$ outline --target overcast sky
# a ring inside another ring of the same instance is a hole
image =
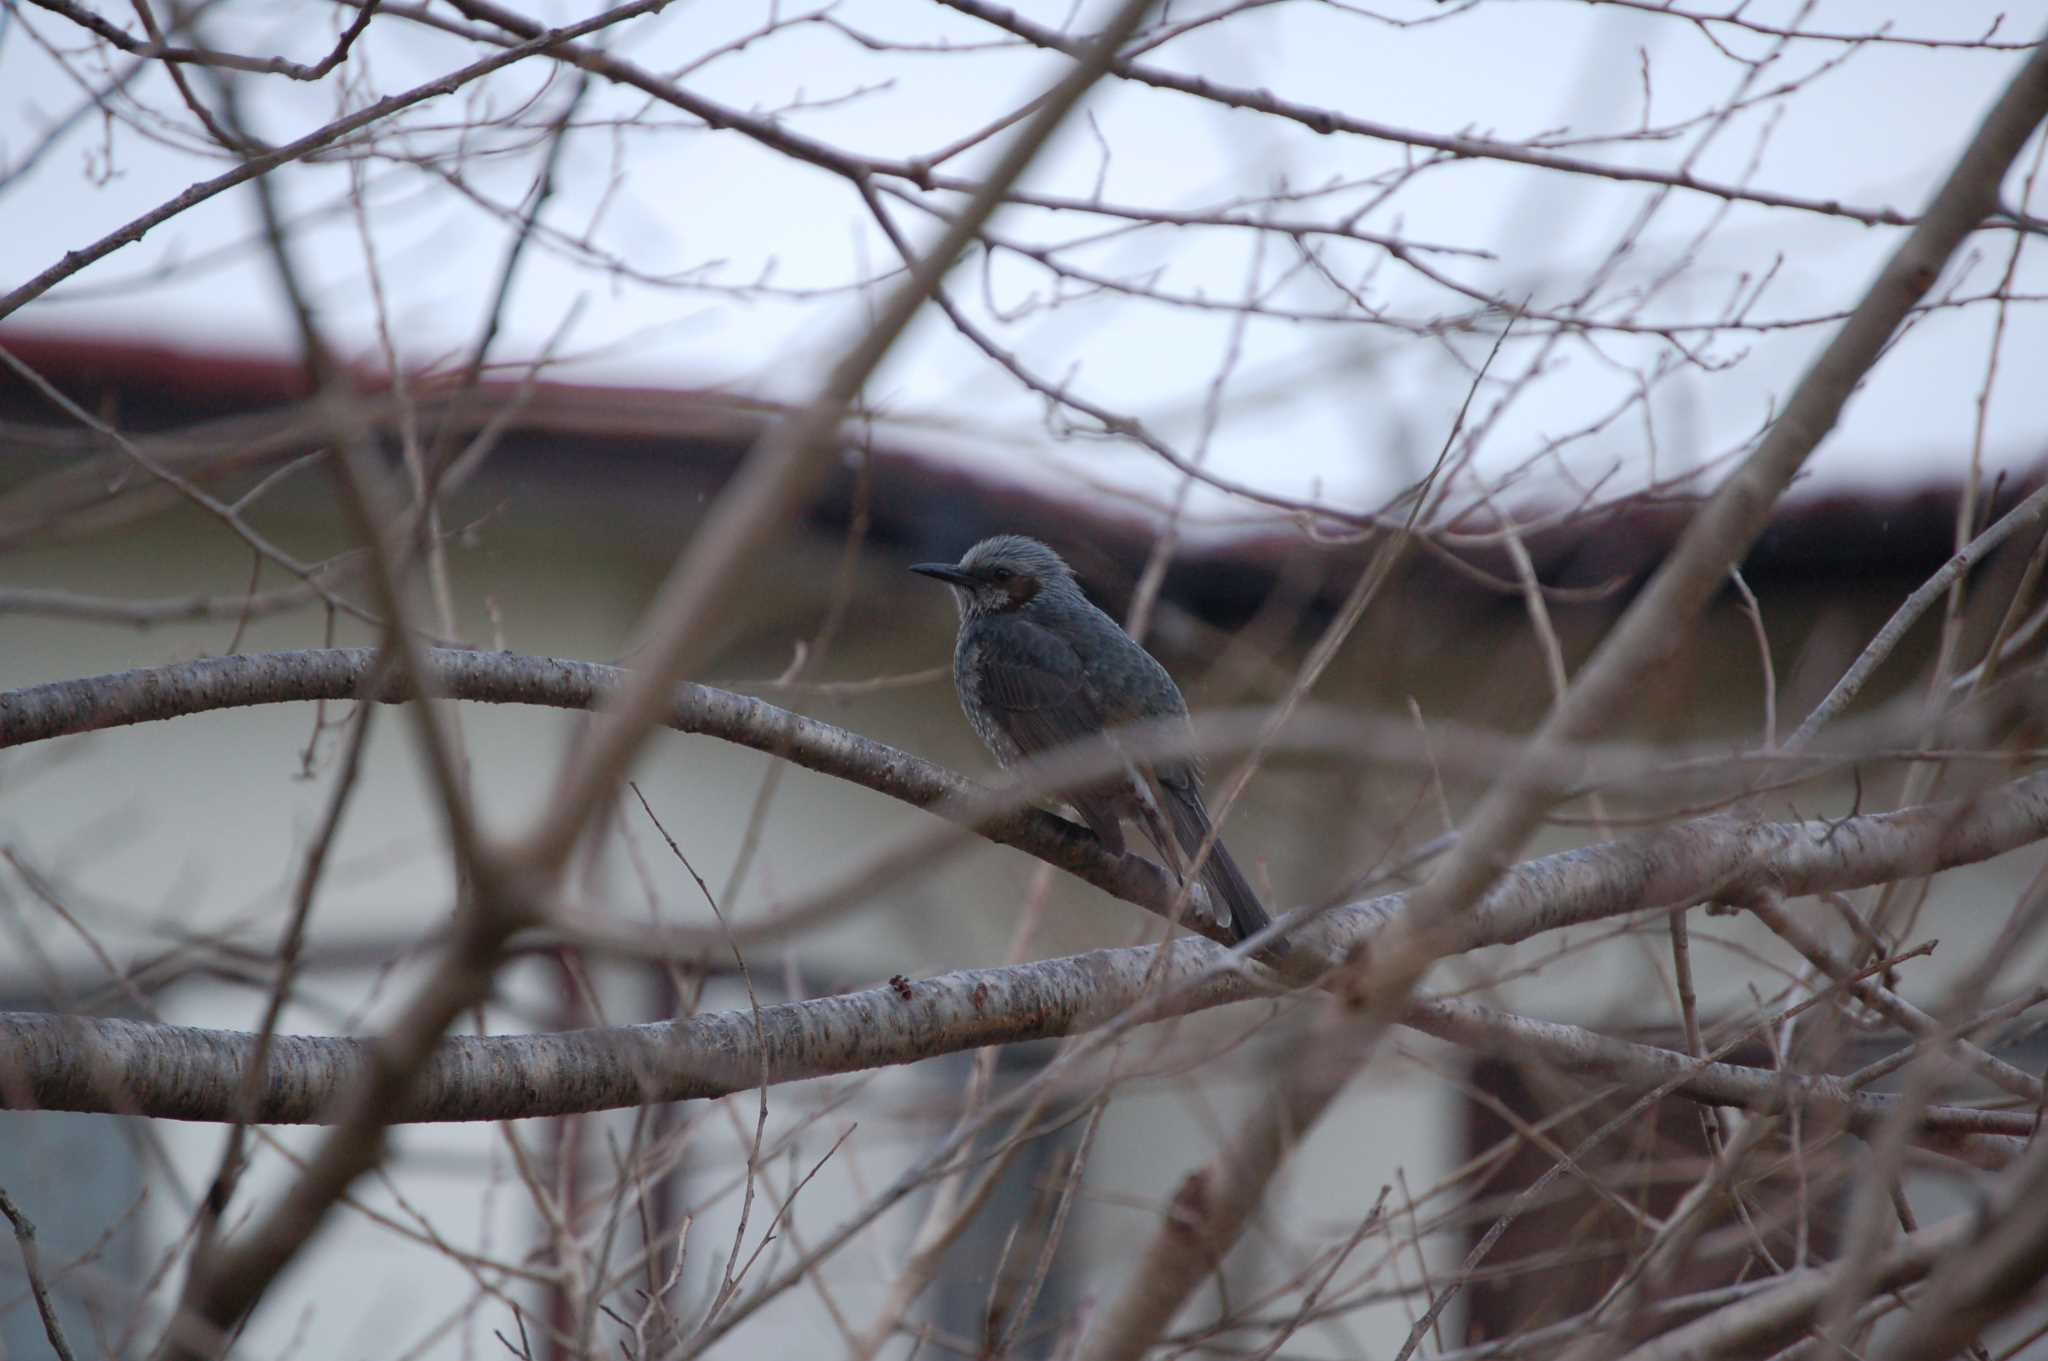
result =
[[[890,247],[846,182],[611,86],[594,86],[580,105],[543,221],[561,236],[529,251],[493,358],[520,362],[559,345],[557,376],[805,396],[873,298],[846,285],[891,263]],[[1445,340],[1377,325],[1273,234],[1150,227],[1071,253],[1069,261],[1190,298],[1238,300],[1256,275],[1270,305],[1343,320],[1253,320],[1234,341],[1232,313],[1116,297],[1071,299],[1049,310],[1050,278],[1015,255],[964,267],[953,287],[995,339],[1049,380],[1152,423],[1186,452],[1200,447],[1207,392],[1232,346],[1238,355],[1216,410],[1208,466],[1272,490],[1365,504],[1395,489],[1435,452],[1493,335],[1492,323]],[[1772,52],[1768,37],[1576,0],[1498,0],[1470,8],[1392,0],[1381,14],[1441,21],[1403,28],[1329,5],[1299,2],[1245,13],[1162,46],[1147,61],[1410,129],[1573,140],[1686,123],[1736,91],[1743,58]],[[289,167],[277,177],[323,322],[350,352],[375,364],[379,340],[362,227],[374,243],[394,343],[406,364],[444,362],[475,334],[544,142],[499,129],[446,156],[464,119],[518,116],[544,128],[567,107],[569,80],[531,62],[408,114],[409,141],[386,140],[376,156]],[[1657,142],[1593,141],[1560,150],[1607,164],[1672,166],[1798,196],[1916,212],[2021,57],[2012,50],[1799,41],[1753,77],[1749,104],[1711,132],[1690,125]],[[103,83],[124,68],[59,16],[29,7],[0,12],[1,236],[10,286],[224,166],[156,67],[45,147],[44,133],[81,107],[80,80]],[[784,28],[685,75],[686,87],[742,110],[778,110],[786,126],[864,156],[923,156],[1000,116],[1055,80],[1064,62],[938,6],[846,3],[831,12],[847,26],[928,49],[875,52],[821,23]],[[1708,367],[1681,368],[1641,407],[1609,419],[1668,344],[1619,338],[1558,346],[1485,432],[1487,467],[1511,467],[1549,439],[1585,429],[1570,457],[1588,477],[1616,464],[1665,472],[1753,437],[1830,329],[1808,326],[1693,339]],[[1101,87],[1029,180],[1046,192],[1182,210],[1385,174],[1413,152],[1116,81]],[[1284,211],[1328,220],[1362,207],[1361,227],[1478,254],[1423,257],[1466,285],[1551,306],[1576,297],[1655,192],[1605,179],[1456,161],[1411,178],[1378,202],[1368,187],[1308,198]],[[1899,232],[1680,192],[1666,196],[1592,307],[1614,317],[1654,282],[1644,319],[1711,317],[1734,291],[1768,277],[1752,320],[1806,319],[1853,305]],[[289,353],[294,334],[261,252],[250,249],[255,199],[246,188],[226,193],[114,254],[2,323]],[[934,441],[1027,476],[1105,480],[1160,496],[1174,485],[1150,454],[1098,441],[1060,441],[1034,398],[929,309],[869,393],[887,413],[946,428]],[[1923,318],[1882,365],[1814,466],[1821,475],[1953,477],[1966,464],[1997,308],[1983,304]],[[1984,444],[1993,459],[2032,463],[2048,438],[2048,311],[2012,306]],[[458,68],[488,48],[383,15],[350,58],[350,107]],[[645,67],[671,73],[763,23],[764,6],[696,2],[610,30],[607,46]],[[222,0],[201,21],[209,44],[311,60],[326,50],[346,11]],[[1848,2],[1811,6],[1807,29],[1961,39],[1992,30],[2001,5]],[[1331,253],[1367,304],[1418,321],[1469,312],[1469,302],[1366,247],[1347,242]],[[282,141],[335,116],[341,86],[247,79],[245,102],[257,133]],[[1940,285],[1986,293],[2007,266],[2012,234],[1987,232]],[[1013,210],[996,228],[1020,241],[1068,240],[1114,225],[1080,215]],[[2015,291],[2048,295],[2039,238],[2020,261]],[[1504,350],[1492,376],[1514,378],[1539,352],[1535,337]],[[2031,40],[2039,17],[2007,16],[1996,39]],[[548,2],[526,12],[563,23],[595,9]],[[1785,23],[1801,6],[1753,4],[1748,19]],[[917,240],[932,239],[931,218],[891,205]],[[1042,22],[1066,21],[1064,3],[1023,7]],[[967,173],[988,162],[986,145],[946,167]],[[442,151],[432,171],[392,153]],[[761,280],[789,293],[729,291]]]

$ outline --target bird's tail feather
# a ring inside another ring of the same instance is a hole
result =
[[[1265,928],[1272,920],[1219,837],[1215,839],[1199,878],[1220,906],[1229,911],[1233,932],[1240,941]],[[1211,834],[1212,826],[1198,795],[1170,789],[1163,800],[1176,837],[1190,862]],[[1269,948],[1272,954],[1286,953],[1286,941],[1278,940]]]

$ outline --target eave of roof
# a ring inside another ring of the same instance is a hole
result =
[[[474,416],[517,402],[516,439],[494,461],[599,495],[643,504],[644,478],[673,477],[680,461],[698,484],[723,481],[767,423],[782,413],[776,405],[709,389],[527,381],[494,373],[462,400]],[[868,448],[867,517],[871,542],[909,557],[947,557],[986,533],[1008,530],[1039,534],[1067,548],[1083,572],[1110,588],[1134,579],[1152,543],[1153,519],[1138,508],[1103,496],[1062,497],[943,445],[942,439],[897,428]],[[158,434],[256,412],[289,412],[311,393],[302,366],[282,358],[138,340],[20,331],[0,336],[0,344],[87,409],[110,414],[127,431]],[[1790,580],[1804,585],[1926,575],[1952,551],[1961,484],[1951,476],[1909,487],[1796,494],[1785,501],[1744,565],[1753,585]],[[1617,599],[1659,562],[1692,512],[1689,502],[1627,505],[1529,535],[1527,545],[1545,584],[1578,590],[1618,582]],[[1168,588],[1188,607],[1221,623],[1248,616],[1304,543],[1292,526],[1280,525],[1190,544],[1177,557]],[[1404,585],[1451,605],[1491,593],[1434,558],[1412,554]],[[839,468],[812,505],[811,521],[822,533],[839,530],[853,519],[858,480],[850,464]],[[0,372],[0,419],[62,427],[66,418],[11,373]],[[1367,549],[1335,549],[1318,593],[1333,597],[1364,561]],[[1992,510],[2001,512],[2040,480],[2038,470],[1986,494]],[[1497,577],[1513,576],[1504,550],[1465,550],[1460,556]],[[416,375],[407,382],[422,398],[450,387],[446,375]],[[366,397],[390,393],[390,375],[364,372],[355,376]],[[591,478],[592,460],[603,460],[605,478]]]

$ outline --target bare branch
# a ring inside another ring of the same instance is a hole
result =
[[[89,245],[69,252],[57,263],[0,297],[0,320],[49,291],[52,287],[124,246],[137,242],[150,230],[233,187],[306,156],[409,107],[452,93],[484,76],[573,39],[609,28],[627,19],[662,8],[667,0],[633,0],[629,3],[512,46],[434,80],[377,101],[282,146],[248,158],[227,172],[196,184]]]
[[[1467,160],[1494,160],[1575,175],[1664,186],[1722,199],[1847,218],[1870,225],[1908,226],[1915,221],[1891,208],[1874,209],[1700,179],[1688,173],[1609,165],[1556,154],[1529,146],[1465,136],[1449,136],[1375,122],[1327,108],[1286,100],[1270,92],[1222,85],[1203,76],[1187,75],[1154,65],[1123,59],[1111,69],[1120,77],[1232,107],[1285,119],[1324,135],[1346,133]],[[1013,10],[981,0],[941,0],[947,5],[1046,48],[1071,52],[1079,43],[1056,30],[1027,20]]]
[[[56,1313],[42,1269],[35,1227],[21,1211],[4,1189],[0,1187],[0,1211],[11,1223],[34,1300],[45,1330],[45,1334],[58,1361],[74,1361],[74,1356]]]

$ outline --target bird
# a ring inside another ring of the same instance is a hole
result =
[[[1189,722],[1184,696],[1166,669],[1113,619],[1088,599],[1064,559],[1038,539],[1002,533],[973,544],[957,563],[918,563],[909,569],[950,586],[961,619],[953,658],[957,694],[970,725],[1004,768],[1062,747],[1111,734],[1119,727],[1163,720]],[[1198,875],[1210,899],[1192,898],[1188,911],[1241,941],[1268,926],[1270,917],[1214,829],[1202,797],[1200,764],[1192,755],[1150,762],[1127,756],[1122,773],[1068,794],[1067,800],[1111,855],[1125,854],[1124,821],[1137,825],[1173,873],[1185,883],[1188,867],[1207,842],[1209,850]]]

